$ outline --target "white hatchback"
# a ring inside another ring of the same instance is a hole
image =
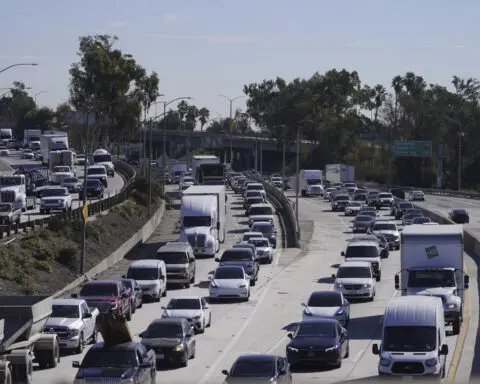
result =
[[[210,300],[239,298],[248,301],[250,297],[250,279],[249,277],[241,266],[223,266],[217,268],[212,276],[209,276],[210,281],[209,292]]]
[[[211,326],[211,312],[209,306],[204,297],[196,296],[184,296],[180,297],[175,297],[171,299],[166,307],[162,306],[163,311],[162,318],[184,318],[188,320],[191,326],[193,326],[196,332],[201,333],[205,332],[205,328]]]

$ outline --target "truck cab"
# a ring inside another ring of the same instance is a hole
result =
[[[27,192],[26,179],[25,175],[21,174],[6,176],[0,176],[0,201],[7,203],[12,203],[15,209],[20,209],[24,212],[28,209],[32,209],[36,207],[36,202],[35,198],[27,198]]]
[[[107,174],[107,176],[112,177],[114,176],[114,167],[113,163],[112,156],[107,150],[101,148],[96,150],[95,150],[92,155],[93,164],[98,165],[102,165],[106,168]]]

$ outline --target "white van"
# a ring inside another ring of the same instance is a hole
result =
[[[380,345],[372,344],[372,353],[380,356],[378,368],[379,375],[398,376],[432,376],[445,377],[446,363],[446,357],[449,351],[446,339],[444,313],[442,298],[430,296],[403,296],[394,299],[386,308],[383,323],[382,341]]]
[[[167,275],[165,262],[161,260],[156,260],[146,259],[144,260],[138,260],[131,263],[128,269],[127,275],[122,277],[133,279],[137,281],[141,288],[144,296],[150,297],[159,302],[161,297],[166,295],[167,289]]]

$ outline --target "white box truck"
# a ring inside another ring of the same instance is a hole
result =
[[[469,277],[464,271],[464,248],[463,229],[462,225],[446,225],[434,226],[413,225],[405,227],[401,235],[401,252],[400,256],[401,270],[395,276],[395,288],[401,291],[402,296],[420,295],[441,297],[444,307],[446,325],[452,325],[454,335],[458,334],[463,320],[463,313],[464,291],[469,285]]]
[[[35,151],[40,149],[40,137],[42,134],[41,130],[33,129],[26,129],[28,130],[24,130],[24,146],[25,148],[29,148]]]
[[[197,175],[197,170],[201,164],[220,164],[220,160],[218,157],[211,155],[196,155],[192,157],[191,166],[191,170],[193,178],[196,179]]]
[[[10,128],[1,128],[0,131],[0,140],[2,144],[6,146],[10,140],[11,141],[13,138],[12,129]]]
[[[195,185],[189,187],[183,191],[182,196],[199,196],[212,195],[216,197],[216,202],[218,214],[216,226],[218,232],[218,236],[220,243],[224,243],[226,235],[226,213],[227,209],[226,204],[227,199],[225,186],[215,185],[203,185],[199,186]]]
[[[49,152],[57,150],[65,150],[69,149],[68,133],[60,131],[49,131],[40,136],[40,152],[42,160],[42,163],[48,165],[49,159]]]
[[[300,170],[299,179],[299,189],[303,197],[310,196],[323,196],[323,170]]]
[[[221,220],[221,216],[225,217],[225,212],[220,207],[218,195],[205,193],[204,194],[182,195],[181,202],[181,213],[180,226],[181,232],[180,241],[189,242],[193,249],[195,255],[198,255],[214,257],[220,248],[220,235],[222,229],[220,225]]]
[[[338,183],[355,182],[355,171],[353,166],[342,164],[330,164],[326,166],[325,179],[331,183]]]

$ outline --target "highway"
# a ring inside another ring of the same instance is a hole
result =
[[[33,166],[41,167],[42,165],[40,161],[28,160],[20,158],[20,151],[11,151],[9,156],[2,157],[1,160],[13,167],[17,167],[24,166],[27,170],[27,167],[35,167]],[[113,178],[108,178],[108,186],[105,190],[104,199],[114,195],[120,191],[124,184],[124,179],[116,172]],[[48,215],[40,215],[39,210],[39,200],[37,200],[37,209],[26,211],[22,216],[21,221],[24,222],[50,216]],[[78,198],[78,194],[73,192],[72,197],[73,201],[72,205],[72,209],[76,209],[82,205],[82,203]],[[84,166],[76,166],[77,177],[81,179],[83,178],[84,170]],[[92,200],[93,202],[97,200]]]

